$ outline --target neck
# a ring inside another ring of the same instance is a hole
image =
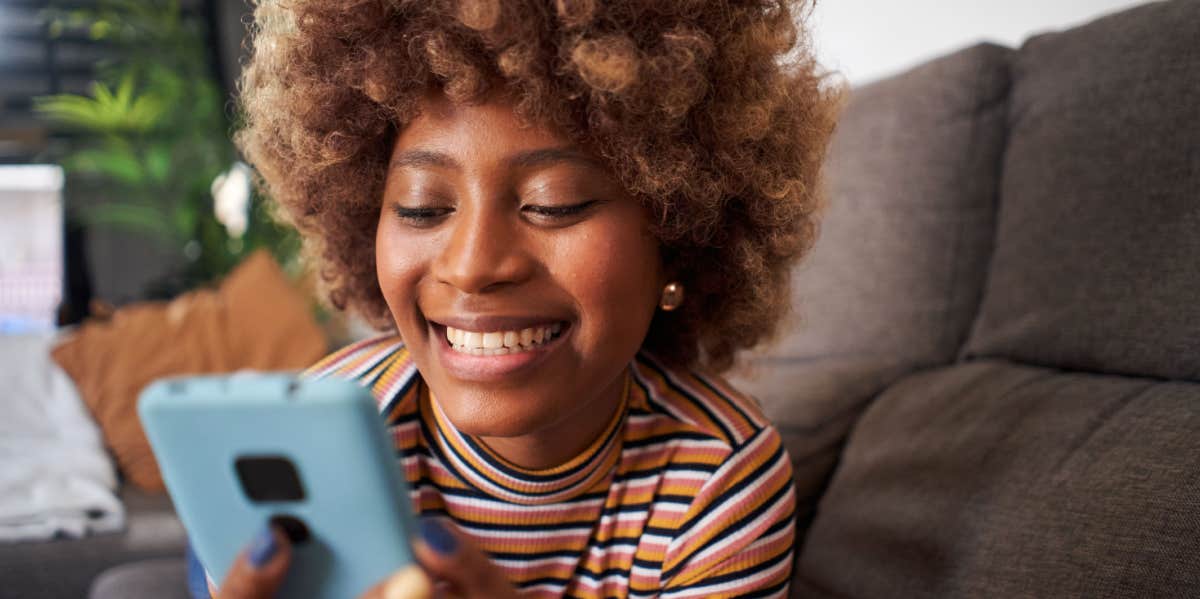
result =
[[[542,470],[563,464],[582,453],[604,433],[622,405],[627,375],[623,372],[602,392],[563,419],[534,433],[513,437],[478,437],[480,441],[495,453],[510,463],[528,470]]]

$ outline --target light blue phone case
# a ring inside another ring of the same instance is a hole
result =
[[[344,599],[356,597],[391,573],[413,560],[408,541],[412,525],[409,493],[373,398],[365,389],[345,380],[303,380],[287,374],[241,374],[161,380],[144,389],[137,408],[168,490],[198,557],[216,582],[222,581],[240,551],[263,525],[275,516],[295,517],[306,525],[311,538],[295,546],[292,564],[278,597]],[[252,501],[244,490],[235,462],[241,457],[283,457],[295,466],[304,495],[299,501]]]

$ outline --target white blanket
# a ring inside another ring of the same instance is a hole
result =
[[[28,335],[0,335],[0,542],[71,537],[120,530],[124,527],[125,511],[114,492],[117,485],[114,466],[104,447],[100,432],[81,400],[72,382],[49,356],[56,335],[48,333]]]

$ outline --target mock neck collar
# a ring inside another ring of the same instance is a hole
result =
[[[543,469],[528,469],[509,462],[489,448],[478,438],[459,432],[448,419],[425,384],[421,384],[420,407],[432,437],[430,441],[448,468],[455,472],[462,480],[485,494],[512,503],[527,505],[543,505],[572,499],[592,489],[596,483],[611,474],[621,452],[621,431],[628,408],[630,377],[626,371],[620,404],[602,433],[583,451],[563,464]]]

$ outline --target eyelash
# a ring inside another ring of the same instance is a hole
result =
[[[431,220],[448,214],[448,209],[440,208],[408,208],[397,205],[393,205],[393,209],[395,213],[400,219],[417,223],[426,223]]]
[[[398,217],[417,226],[433,226],[434,220],[448,215],[454,209],[448,208],[410,208],[394,205],[393,210]],[[580,203],[566,206],[550,206],[528,205],[523,208],[540,216],[553,219],[562,218],[568,218],[579,214],[596,204],[599,200],[591,200]]]
[[[578,215],[598,202],[595,200],[590,200],[577,204],[562,206],[550,206],[528,205],[525,208],[536,214],[553,218],[563,218]]]

